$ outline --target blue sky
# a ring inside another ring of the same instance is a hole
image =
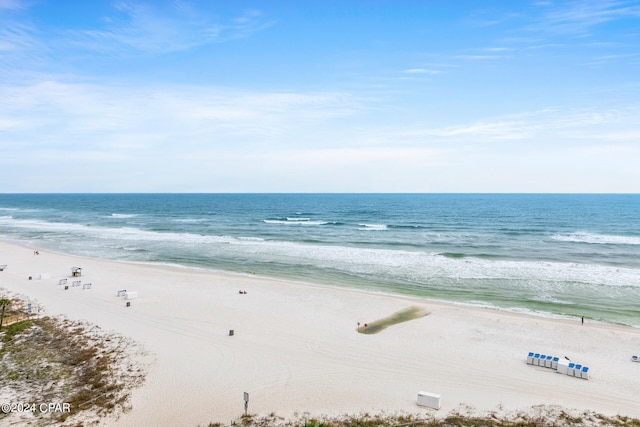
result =
[[[640,1],[614,0],[532,1],[305,1],[150,1],[0,0],[0,192],[640,192]]]

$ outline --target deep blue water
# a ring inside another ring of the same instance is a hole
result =
[[[97,258],[170,264],[289,278],[341,286],[556,315],[566,315],[640,326],[640,195],[488,194],[0,194],[0,238],[38,248]]]

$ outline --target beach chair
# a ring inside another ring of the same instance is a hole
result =
[[[534,353],[533,352],[529,352],[527,358],[527,364],[533,364]]]
[[[545,363],[545,367],[550,368],[552,367],[552,363],[553,357],[549,355],[546,358]]]
[[[2,271],[7,268],[7,265],[0,265],[0,271]]]
[[[632,357],[632,361],[635,362],[640,362],[640,357],[636,355],[633,355]]]
[[[72,287],[79,287],[81,285],[81,281],[77,280],[73,281],[72,282]]]
[[[59,279],[59,285],[63,285],[67,284],[67,280],[69,279],[64,278],[63,279]]]
[[[581,372],[581,378],[584,379],[589,379],[589,368],[585,366],[583,366]]]
[[[539,360],[539,366],[544,367],[545,365],[546,356],[545,354],[541,354]]]
[[[574,368],[574,376],[579,378],[581,377],[582,365],[580,364],[576,364]]]
[[[553,357],[552,362],[552,369],[557,370],[558,366],[559,358],[557,357]]]
[[[568,364],[567,375],[572,376],[574,376],[575,365],[576,364],[572,362]]]
[[[533,364],[537,366],[539,366],[540,358],[541,355],[539,353],[535,353],[534,355]]]

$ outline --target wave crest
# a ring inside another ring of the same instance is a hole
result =
[[[317,220],[313,221],[307,218],[288,218],[283,220],[279,219],[268,219],[262,220],[263,223],[268,224],[274,224],[295,225],[325,225],[330,223],[327,221],[323,221]]]
[[[629,236],[611,235],[583,232],[575,232],[577,233],[563,234],[557,234],[552,236],[552,239],[559,241],[577,243],[599,244],[622,245],[640,245],[640,237],[634,236]]]
[[[358,230],[367,231],[383,231],[388,229],[388,226],[385,224],[360,224],[358,225],[362,228],[358,228]]]

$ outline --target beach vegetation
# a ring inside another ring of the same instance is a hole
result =
[[[7,298],[0,298],[0,331],[2,328],[2,326],[4,319],[6,308],[11,304],[11,300]]]
[[[33,413],[28,425],[84,425],[91,424],[106,416],[115,416],[130,409],[129,397],[132,389],[142,384],[146,374],[143,350],[132,341],[113,333],[107,333],[93,325],[55,317],[43,317],[12,323],[0,332],[0,395],[10,396],[13,402],[63,402],[69,405],[70,411]],[[18,420],[22,413],[0,414],[0,425],[6,417],[15,424],[27,420]]]
[[[249,415],[240,417],[240,421],[232,421],[229,427],[240,424],[247,427],[406,427],[563,427],[570,426],[593,427],[640,427],[640,420],[624,416],[608,416],[588,411],[574,413],[556,406],[539,405],[524,411],[500,414],[493,412],[482,414],[476,414],[471,407],[454,410],[444,415],[434,413],[410,414],[403,413],[391,414],[384,413],[374,414],[367,413],[354,415],[324,416],[312,416],[307,413],[302,415],[296,414],[288,420],[273,413],[266,416]],[[228,424],[216,423],[210,423],[208,427],[226,427]]]
[[[11,340],[15,335],[20,333],[26,329],[27,329],[33,324],[29,319],[24,321],[16,322],[4,327],[3,331],[2,340],[6,342]]]

